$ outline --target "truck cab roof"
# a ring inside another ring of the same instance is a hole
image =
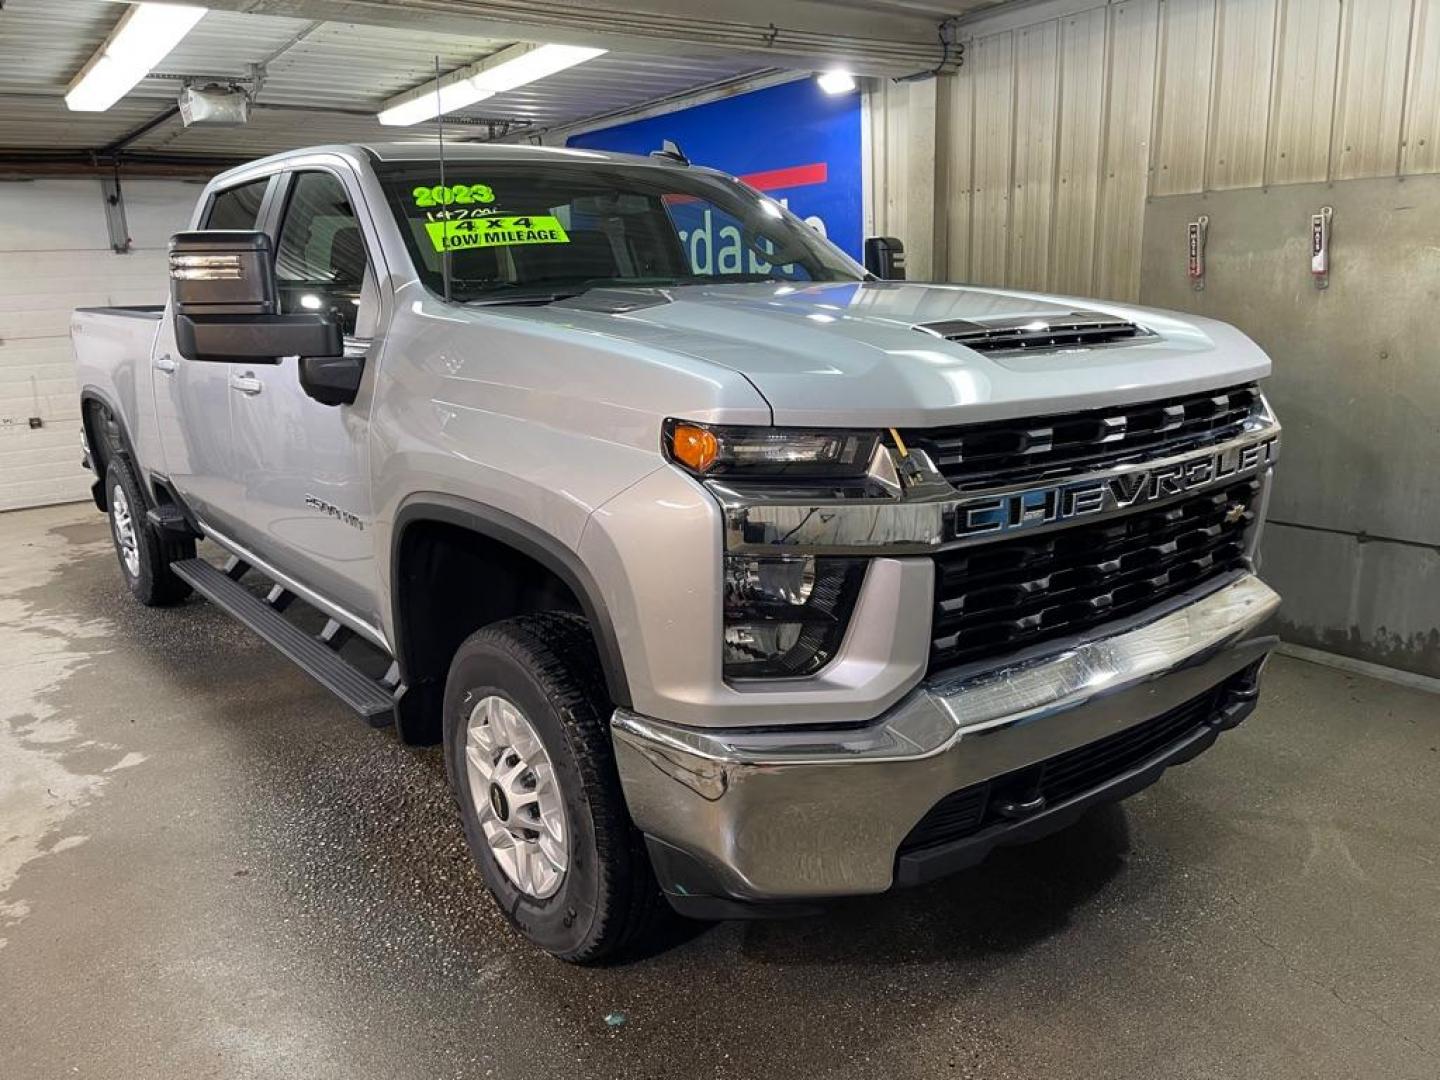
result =
[[[447,162],[463,163],[480,161],[513,163],[517,162],[552,163],[559,161],[599,161],[664,168],[687,168],[673,159],[585,149],[514,144],[452,142],[447,140],[444,146],[444,157]],[[297,148],[250,161],[219,174],[211,182],[210,187],[225,187],[231,177],[254,173],[261,167],[279,165],[293,159],[328,153],[375,162],[439,161],[442,153],[436,139],[412,139],[393,141],[319,145]]]

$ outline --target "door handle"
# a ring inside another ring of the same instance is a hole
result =
[[[166,374],[173,374],[177,369],[176,361],[168,354],[163,354],[154,361],[154,368]]]
[[[231,375],[229,382],[231,389],[250,396],[260,394],[264,384],[250,372],[242,375]]]

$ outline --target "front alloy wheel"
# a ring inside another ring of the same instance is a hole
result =
[[[466,729],[466,771],[470,790],[491,854],[512,885],[536,900],[544,900],[558,891],[569,862],[564,806],[557,789],[554,768],[539,736],[523,712],[507,698],[491,694],[478,701],[469,714]]]
[[[447,676],[443,715],[446,765],[470,849],[485,884],[506,918],[531,940],[555,956],[574,962],[595,962],[623,955],[645,939],[665,913],[641,835],[627,813],[610,742],[609,719],[614,707],[608,699],[595,644],[585,620],[574,613],[548,612],[503,620],[475,632],[458,646]]]

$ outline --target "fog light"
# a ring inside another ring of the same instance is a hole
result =
[[[726,563],[726,609],[749,605],[773,603],[802,606],[808,601],[814,589],[816,560],[811,557],[752,558],[730,556]]]
[[[730,555],[725,562],[724,601],[724,671],[727,678],[775,678],[807,676],[819,670],[838,652],[864,576],[865,559],[798,557],[762,558]]]

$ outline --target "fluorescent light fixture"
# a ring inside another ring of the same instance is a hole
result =
[[[564,70],[604,54],[605,49],[552,44],[520,44],[502,50],[443,79],[437,103],[434,84],[424,85],[388,101],[377,117],[381,125],[404,126],[431,119],[442,113],[448,113]]]
[[[544,44],[489,66],[484,62],[471,80],[473,84],[498,94],[564,70],[602,55],[606,49],[550,44]],[[500,59],[512,50],[504,50],[490,60]]]
[[[389,105],[376,116],[380,124],[390,126],[406,126],[432,119],[441,114],[461,109],[492,96],[493,92],[476,89],[467,78],[447,83],[442,80],[438,98],[432,83],[419,94]]]
[[[117,102],[166,57],[206,13],[206,8],[163,3],[141,3],[132,5],[103,44],[71,83],[65,95],[66,106],[73,111],[105,111]]]
[[[828,95],[839,95],[854,91],[857,85],[854,77],[850,72],[840,69],[834,69],[818,75],[816,79],[818,86]]]

